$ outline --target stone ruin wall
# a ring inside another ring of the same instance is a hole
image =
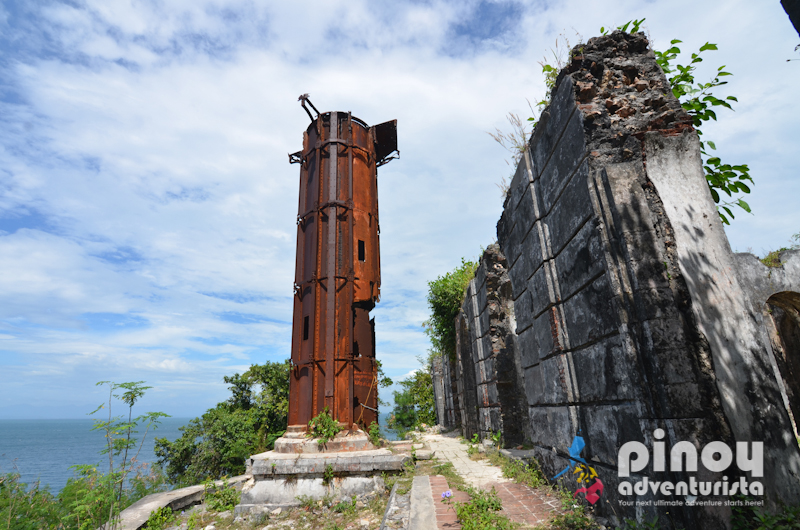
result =
[[[674,98],[644,36],[614,32],[574,49],[572,63],[560,73],[550,104],[541,117],[514,176],[497,229],[499,248],[490,247],[484,254],[456,322],[458,345],[456,359],[448,361],[451,384],[442,384],[440,393],[456,392],[445,426],[460,426],[465,437],[502,431],[508,447],[526,441],[549,479],[568,465],[569,447],[577,434],[587,442],[582,454],[596,469],[606,488],[596,511],[609,518],[654,516],[683,528],[728,528],[729,508],[623,508],[618,504],[617,451],[624,442],[639,441],[652,448],[654,429],[665,429],[667,447],[686,440],[700,449],[711,441],[764,441],[764,483],[769,501],[800,502],[800,457],[789,412],[794,402],[800,414],[800,391],[791,374],[800,374],[799,337],[788,337],[777,328],[800,330],[800,252],[784,253],[788,262],[780,269],[768,270],[753,257],[732,254],[704,178],[697,135],[688,116]],[[669,472],[654,473],[652,463],[631,481],[647,476],[677,482],[687,477]],[[697,480],[720,480],[722,475],[702,475]],[[574,491],[578,487],[572,476],[564,483]],[[629,499],[657,500],[652,494]]]

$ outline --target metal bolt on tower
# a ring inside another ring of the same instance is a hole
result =
[[[377,419],[377,365],[375,359],[374,321],[368,314],[380,298],[380,273],[377,168],[398,156],[396,119],[371,127],[348,112],[328,112],[320,114],[304,93],[299,99],[312,121],[304,133],[303,150],[289,155],[290,162],[301,164],[292,344],[292,373],[290,380],[289,426],[304,426],[326,406],[334,418],[349,428],[354,422],[366,428]],[[316,118],[306,106],[307,102],[314,111]]]

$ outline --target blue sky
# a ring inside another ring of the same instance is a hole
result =
[[[643,17],[655,48],[664,49],[671,38],[682,38],[685,51],[711,40],[721,49],[707,54],[706,75],[724,63],[733,74],[722,95],[736,94],[740,104],[704,130],[726,161],[749,164],[756,182],[749,200],[755,215],[740,214],[727,231],[733,248],[760,253],[782,246],[800,229],[797,141],[800,127],[794,100],[800,81],[800,61],[786,62],[800,41],[779,3],[670,1],[633,2],[317,1],[300,2],[98,1],[0,3],[0,418],[80,418],[104,399],[94,382],[144,380],[154,387],[142,403],[142,410],[160,410],[176,416],[196,416],[228,395],[221,378],[254,364],[289,356],[298,182],[297,166],[289,166],[286,154],[299,149],[308,119],[296,99],[306,91],[320,110],[349,110],[370,124],[397,118],[401,159],[381,168],[379,175],[383,280],[382,301],[375,310],[378,354],[390,376],[399,378],[414,370],[429,346],[420,325],[427,316],[425,284],[493,242],[503,200],[495,184],[510,173],[506,153],[485,132],[507,127],[506,112],[530,115],[527,102],[543,97],[540,61],[563,33],[573,44],[599,34],[599,28]]]

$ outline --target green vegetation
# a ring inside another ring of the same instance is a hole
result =
[[[285,432],[288,419],[288,402],[290,361],[268,362],[263,365],[252,365],[244,374],[225,377],[224,381],[230,385],[231,397],[181,428],[182,436],[173,442],[162,438],[156,440],[155,452],[171,483],[181,486],[201,483],[208,479],[216,479],[222,476],[235,476],[244,472],[246,459],[251,455],[271,449],[275,440]]]
[[[800,233],[793,235],[790,240],[794,242],[794,243],[787,247],[783,247],[773,251],[768,252],[760,261],[765,265],[772,268],[780,267],[784,264],[780,260],[780,253],[789,250],[796,250],[800,249]]]
[[[660,527],[658,523],[658,517],[654,517],[648,521],[639,522],[635,520],[626,518],[623,523],[623,526],[618,530],[658,530]]]
[[[776,513],[771,513],[762,507],[752,506],[748,506],[745,501],[753,501],[753,499],[738,495],[733,500],[742,501],[743,506],[733,506],[732,526],[733,530],[800,530],[800,506],[794,506],[790,507],[782,506],[780,510]]]
[[[240,500],[240,492],[227,482],[226,477],[222,477],[221,484],[217,485],[214,481],[209,480],[204,483],[205,502],[207,509],[213,512],[220,512],[233,510]]]
[[[519,527],[506,517],[499,513],[502,508],[502,503],[494,488],[490,491],[467,487],[463,490],[470,495],[470,500],[466,502],[457,502],[453,503],[458,518],[464,530],[482,530],[486,529],[509,530]]]
[[[109,386],[109,400],[89,414],[94,414],[103,409],[108,409],[108,419],[96,419],[93,429],[105,432],[107,444],[102,453],[108,455],[108,473],[101,473],[95,465],[78,465],[72,467],[75,476],[69,480],[57,497],[37,482],[30,486],[20,482],[18,473],[10,473],[0,477],[0,528],[27,530],[46,528],[69,530],[95,529],[104,524],[114,527],[121,511],[142,497],[165,489],[165,478],[158,468],[152,469],[145,464],[136,464],[135,459],[148,432],[156,428],[164,413],[149,413],[136,418],[132,416],[133,407],[149,387],[143,386],[143,382],[115,383],[103,381],[97,384]],[[127,405],[127,415],[112,416],[112,406],[117,399]],[[140,426],[145,426],[145,433],[138,445],[134,435]]]
[[[167,506],[165,506],[151,512],[145,526],[146,530],[164,530],[173,524],[176,518],[172,509]]]
[[[433,397],[433,390],[431,374],[431,365],[433,357],[442,356],[450,361],[455,359],[456,336],[454,322],[463,301],[465,289],[474,275],[478,264],[462,258],[461,265],[452,271],[428,283],[429,290],[427,300],[432,315],[422,324],[432,344],[427,361],[417,358],[424,367],[405,380],[399,382],[403,390],[393,392],[395,405],[389,421],[389,428],[397,431],[400,436],[422,424],[433,425],[436,420]]]
[[[371,443],[376,446],[380,446],[382,438],[379,425],[373,421],[370,425],[368,431],[369,438]]]
[[[533,488],[547,486],[548,482],[541,470],[537,461],[532,459],[529,463],[525,463],[519,460],[509,458],[498,451],[492,450],[487,453],[488,461],[493,465],[499,466],[502,470],[504,477],[509,478],[518,483],[527,485]]]
[[[57,528],[62,515],[66,512],[66,505],[51,494],[48,488],[41,488],[38,482],[28,488],[25,483],[19,481],[20,475],[16,473],[9,473],[0,477],[0,528],[18,528],[22,530],[37,530],[41,528]]]
[[[323,473],[323,484],[328,485],[331,483],[335,476],[335,473],[331,464],[327,464]]]
[[[739,101],[734,95],[721,99],[714,95],[713,90],[728,83],[720,78],[733,75],[725,70],[724,65],[717,68],[715,76],[711,81],[704,83],[696,81],[695,76],[696,65],[704,60],[700,55],[704,52],[718,49],[716,44],[707,43],[700,47],[699,52],[691,54],[691,61],[686,66],[674,62],[681,51],[677,46],[682,41],[675,39],[670,42],[670,48],[664,52],[654,51],[657,62],[667,76],[673,94],[692,118],[694,128],[701,139],[700,143],[704,164],[705,175],[713,198],[718,207],[720,217],[724,224],[730,224],[728,217],[735,218],[730,207],[737,206],[751,214],[750,206],[739,196],[734,198],[734,194],[750,194],[750,188],[747,183],[753,184],[753,180],[749,173],[749,167],[744,164],[735,165],[723,164],[719,157],[711,156],[706,149],[716,150],[715,142],[702,140],[702,126],[704,122],[717,119],[714,107],[721,107],[733,110],[731,103]],[[721,193],[726,194],[729,200],[721,202]]]
[[[445,356],[451,359],[455,359],[456,336],[454,322],[462,304],[465,290],[469,282],[474,276],[478,263],[469,261],[462,258],[461,264],[452,271],[428,283],[429,290],[427,300],[432,315],[422,324],[432,344],[431,355],[436,356]]]
[[[409,378],[399,382],[403,390],[393,392],[395,405],[388,421],[388,427],[398,432],[400,436],[424,423],[428,425],[434,424],[436,420],[434,406],[432,381],[430,369],[430,361],[428,361],[423,369],[417,371]]]
[[[322,445],[333,439],[342,429],[337,421],[330,416],[327,406],[320,413],[309,421],[307,436],[318,438],[319,445]]]

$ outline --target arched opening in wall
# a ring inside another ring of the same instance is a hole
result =
[[[767,301],[767,310],[771,317],[773,325],[770,338],[778,367],[782,378],[788,399],[789,410],[796,433],[798,432],[798,423],[800,419],[800,293],[785,291],[772,295]]]

